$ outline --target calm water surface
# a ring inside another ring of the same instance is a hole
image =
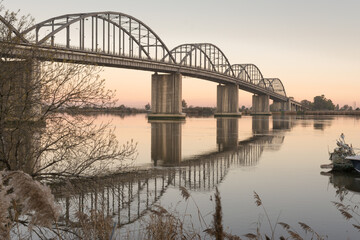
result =
[[[352,143],[354,147],[360,147],[360,118],[352,117],[340,117],[284,116],[258,117],[244,116],[238,119],[228,118],[221,119],[209,118],[187,118],[185,122],[158,121],[148,122],[145,115],[128,116],[123,118],[111,115],[97,116],[97,123],[111,121],[116,128],[116,135],[121,143],[132,139],[138,143],[138,155],[133,165],[154,168],[162,173],[155,176],[137,176],[131,184],[122,183],[121,188],[127,190],[129,196],[110,197],[110,209],[115,212],[117,204],[120,212],[119,221],[136,221],[151,205],[159,203],[164,206],[182,213],[186,212],[193,217],[193,222],[198,223],[197,207],[210,225],[215,202],[211,200],[217,185],[221,195],[224,225],[230,233],[241,235],[254,231],[260,220],[262,232],[269,232],[269,226],[264,216],[263,210],[255,205],[253,195],[255,191],[259,194],[273,224],[279,216],[279,221],[288,223],[298,232],[303,233],[297,222],[304,222],[321,234],[326,235],[331,239],[360,239],[360,234],[353,227],[351,222],[346,221],[332,203],[334,201],[352,205],[359,203],[360,177],[337,174],[322,173],[321,164],[330,163],[328,151],[335,147],[335,141],[341,133],[345,134],[347,142]],[[184,202],[178,189],[179,185],[186,186],[198,206],[191,201]],[[278,232],[283,233],[279,226]]]

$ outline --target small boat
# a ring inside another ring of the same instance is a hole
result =
[[[349,156],[344,159],[351,161],[352,164],[354,168],[357,172],[360,172],[360,155],[356,155],[352,156]]]
[[[353,170],[353,167],[354,168],[352,163],[347,157],[355,156],[355,153],[352,146],[346,143],[344,139],[345,137],[343,133],[339,136],[341,137],[337,141],[336,139],[337,146],[331,154],[330,152],[330,158],[329,158],[332,162],[332,170],[337,170],[344,171]]]

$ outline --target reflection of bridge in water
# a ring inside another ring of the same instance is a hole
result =
[[[253,137],[243,141],[238,141],[238,119],[232,118],[223,118],[217,119],[217,136],[216,140],[218,148],[214,150],[192,158],[182,159],[181,154],[181,138],[182,122],[160,121],[151,122],[152,128],[151,137],[152,141],[151,156],[155,166],[167,166],[146,170],[142,170],[94,179],[87,181],[74,182],[72,187],[69,191],[69,186],[52,186],[56,197],[64,207],[65,213],[63,220],[67,223],[75,219],[73,215],[77,211],[88,213],[93,210],[103,212],[114,217],[119,226],[131,223],[143,216],[152,205],[157,202],[169,187],[183,186],[192,191],[210,191],[222,181],[231,168],[241,166],[256,166],[264,150],[269,149],[277,150],[284,140],[284,135],[280,132],[269,131],[269,117],[255,117],[253,121]],[[284,129],[288,129],[289,123],[285,121]],[[281,130],[279,123],[276,128]]]

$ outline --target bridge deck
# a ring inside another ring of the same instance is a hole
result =
[[[161,62],[143,58],[134,58],[123,56],[119,56],[108,54],[102,52],[96,53],[83,50],[60,48],[55,48],[51,46],[34,46],[30,44],[17,44],[11,53],[11,57],[33,56],[41,60],[64,61],[74,63],[87,64],[110,67],[133,69],[146,71],[170,73],[180,73],[185,76],[197,78],[223,84],[237,84],[240,89],[256,94],[264,94],[269,95],[271,99],[278,101],[288,101],[287,97],[250,82],[240,80],[240,79],[212,71],[200,68],[196,68],[189,66],[176,64],[169,62]]]

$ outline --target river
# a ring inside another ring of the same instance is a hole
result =
[[[346,142],[352,143],[354,147],[360,147],[360,118],[347,116],[279,116],[261,117],[243,116],[239,118],[189,117],[183,122],[165,121],[148,121],[144,113],[130,116],[100,115],[96,116],[96,123],[111,121],[111,126],[116,128],[115,133],[120,143],[132,140],[137,143],[138,154],[132,166],[153,170],[152,174],[143,172],[136,174],[126,182],[122,181],[117,188],[105,189],[102,194],[107,198],[107,212],[114,212],[115,219],[127,228],[136,228],[136,222],[155,204],[159,204],[168,209],[191,216],[194,225],[200,228],[198,210],[209,226],[211,224],[214,207],[214,194],[216,186],[221,194],[224,227],[227,231],[240,236],[256,230],[257,224],[261,223],[261,233],[272,234],[263,208],[255,205],[254,191],[259,195],[272,224],[284,222],[290,225],[302,236],[310,239],[311,235],[305,235],[298,222],[306,223],[318,233],[331,239],[359,239],[359,234],[352,224],[359,224],[360,216],[346,220],[332,202],[340,202],[346,205],[355,206],[359,204],[360,176],[345,174],[332,174],[320,168],[321,164],[330,163],[328,151],[332,151],[340,134],[344,132]],[[183,200],[178,186],[185,186],[192,197],[188,200]],[[80,205],[82,197],[74,197],[73,209]],[[286,235],[281,226],[277,226],[277,235]],[[116,194],[116,189],[121,190],[122,194]]]

